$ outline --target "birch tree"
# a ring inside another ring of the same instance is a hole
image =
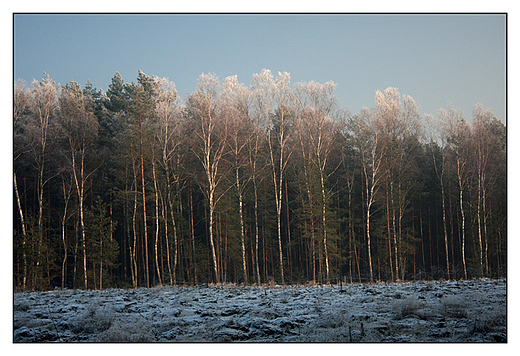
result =
[[[37,220],[36,224],[37,228],[37,237],[35,259],[35,273],[33,273],[33,285],[36,285],[38,273],[43,261],[42,252],[44,241],[45,230],[43,222],[44,206],[44,190],[49,181],[57,175],[56,172],[50,172],[47,164],[49,160],[49,146],[54,143],[53,138],[57,126],[54,120],[56,116],[60,86],[53,81],[48,74],[44,73],[44,76],[41,81],[33,80],[29,93],[31,98],[29,109],[31,113],[27,118],[24,124],[24,130],[26,135],[28,152],[37,176],[36,191],[38,206]]]
[[[458,193],[461,222],[461,250],[464,274],[465,279],[468,279],[466,257],[466,215],[464,193],[467,186],[469,177],[468,150],[468,142],[470,135],[470,127],[463,118],[461,111],[448,106],[447,110],[440,113],[445,129],[448,133],[447,141],[451,152],[451,159],[455,168],[455,175],[458,188]]]
[[[146,190],[145,159],[145,143],[149,144],[150,135],[149,130],[152,125],[154,117],[154,103],[153,98],[156,88],[156,83],[147,75],[139,71],[138,83],[130,83],[125,86],[125,91],[129,98],[129,110],[130,114],[133,119],[134,133],[136,129],[140,164],[141,189],[143,220],[144,254],[145,279],[147,288],[150,286],[149,251],[147,215]]]
[[[166,181],[166,202],[164,206],[165,213],[163,214],[165,221],[166,252],[168,272],[171,285],[176,284],[176,273],[179,257],[178,231],[172,194],[172,186],[179,178],[177,173],[172,170],[173,163],[178,153],[178,148],[181,142],[179,135],[180,122],[179,122],[181,114],[178,105],[177,94],[174,83],[165,78],[156,78],[158,85],[158,92],[155,98],[155,106],[158,128],[156,136],[161,153],[160,164],[164,172]],[[173,246],[174,248],[173,267],[172,269],[169,236],[169,226],[168,221],[171,218],[173,233]],[[168,211],[171,213],[168,218]]]
[[[272,99],[276,106],[276,111],[270,118],[267,136],[269,152],[269,160],[272,170],[277,220],[277,230],[281,283],[285,284],[284,268],[282,242],[282,235],[281,224],[283,183],[285,178],[285,174],[291,153],[289,144],[290,132],[294,115],[294,110],[292,107],[294,95],[290,87],[290,76],[288,72],[279,73],[272,87]]]
[[[330,272],[328,248],[328,233],[326,217],[327,215],[327,203],[326,180],[328,175],[326,171],[329,156],[336,136],[340,130],[339,115],[337,103],[334,93],[336,86],[333,82],[328,82],[324,84],[320,84],[313,81],[308,83],[298,83],[295,88],[300,104],[302,117],[300,119],[302,124],[300,125],[308,139],[308,143],[310,152],[310,158],[319,173],[320,188],[321,194],[321,213],[324,253],[325,258],[326,278],[328,284],[330,277]],[[304,144],[301,150],[305,150]]]
[[[209,221],[208,228],[212,260],[216,283],[220,283],[220,277],[217,258],[214,233],[215,213],[216,205],[221,196],[217,197],[216,192],[223,176],[219,170],[226,146],[226,128],[220,112],[220,108],[218,104],[219,96],[220,84],[216,76],[209,74],[202,74],[199,78],[195,92],[189,95],[186,108],[188,114],[193,121],[194,127],[194,134],[197,141],[196,147],[192,150],[202,165],[204,172],[206,181],[203,187],[203,191],[207,199],[209,214]]]
[[[26,246],[27,240],[27,234],[25,216],[20,197],[18,186],[17,171],[17,159],[30,149],[26,145],[26,141],[24,138],[24,133],[23,124],[20,119],[28,116],[31,97],[28,92],[29,91],[24,82],[17,81],[14,88],[13,117],[13,134],[14,138],[13,147],[14,150],[13,155],[13,178],[15,193],[22,231],[22,251],[23,265],[22,290],[25,290],[27,282],[27,275],[28,271]]]
[[[381,146],[385,152],[382,157],[381,175],[385,181],[388,242],[389,261],[392,276],[394,275],[392,267],[395,267],[395,275],[398,280],[404,278],[404,262],[402,248],[404,244],[403,221],[406,211],[410,203],[416,187],[415,180],[417,170],[414,153],[419,144],[420,128],[418,106],[411,96],[401,96],[397,88],[390,87],[381,92],[377,90],[375,98],[376,104],[373,111],[374,119],[372,124],[379,133]],[[391,234],[393,238],[394,260],[392,264]],[[390,214],[392,218],[392,228],[390,228]]]
[[[249,144],[249,162],[254,193],[254,209],[255,231],[255,268],[257,283],[261,283],[259,260],[259,210],[258,185],[261,179],[260,173],[263,171],[264,166],[261,151],[263,144],[266,140],[266,134],[268,125],[272,111],[271,91],[274,83],[273,76],[269,70],[263,69],[261,73],[253,75],[250,85],[251,105],[252,135]]]
[[[61,289],[65,288],[66,278],[66,270],[68,255],[68,250],[67,227],[67,222],[70,217],[69,211],[69,203],[72,196],[73,190],[74,185],[72,179],[64,177],[62,183],[62,190],[64,203],[64,207],[63,214],[61,220],[61,234],[64,252],[61,269]]]
[[[350,127],[353,132],[355,147],[359,154],[362,168],[364,181],[365,217],[365,231],[366,235],[370,281],[373,282],[374,278],[373,272],[372,249],[371,219],[373,212],[373,207],[384,175],[382,162],[385,154],[385,149],[380,124],[378,121],[378,116],[370,112],[367,108],[363,107],[360,113],[350,120]]]
[[[489,276],[488,246],[487,225],[487,207],[489,204],[487,194],[489,190],[490,181],[490,176],[489,171],[491,162],[490,160],[494,144],[492,143],[493,137],[490,128],[491,122],[494,116],[493,112],[489,109],[485,110],[482,104],[478,103],[474,108],[473,113],[474,122],[473,123],[472,142],[475,148],[473,152],[475,159],[477,187],[477,227],[479,247],[479,254],[480,276]]]
[[[312,178],[314,171],[311,166],[312,158],[311,146],[308,141],[307,129],[304,121],[312,119],[308,118],[309,111],[302,107],[298,115],[298,119],[296,122],[296,131],[298,135],[300,145],[300,155],[302,159],[303,181],[302,190],[304,190],[307,200],[307,204],[302,201],[303,209],[308,215],[308,221],[310,225],[310,239],[309,243],[312,256],[312,279],[313,283],[316,283],[316,265],[317,253],[316,244],[317,240],[315,222],[315,202],[313,182]],[[305,223],[305,227],[307,227],[307,223]],[[307,210],[305,207],[307,205]]]
[[[238,83],[236,76],[226,77],[222,85],[222,114],[227,122],[229,137],[227,141],[231,163],[234,171],[235,181],[235,189],[238,197],[241,246],[242,265],[244,281],[247,285],[248,279],[245,234],[244,211],[244,193],[249,180],[244,173],[244,169],[248,166],[248,156],[246,150],[251,147],[249,143],[252,138],[252,133],[248,111],[248,92],[244,86]]]
[[[446,194],[445,187],[446,183],[445,179],[446,175],[447,155],[446,149],[447,143],[447,123],[452,120],[455,113],[450,104],[447,109],[439,108],[438,115],[438,119],[437,123],[432,125],[430,134],[432,135],[430,139],[431,142],[430,147],[431,148],[430,153],[433,163],[433,167],[438,181],[441,193],[443,229],[445,246],[446,260],[447,278],[450,279],[450,266],[448,250],[448,235],[447,228],[446,205]],[[435,141],[440,149],[441,161],[437,161],[433,143]],[[432,119],[430,118],[430,124]]]
[[[60,98],[61,128],[63,136],[67,142],[67,149],[64,155],[69,164],[78,199],[79,220],[80,224],[83,253],[84,289],[88,289],[87,260],[86,232],[85,219],[85,203],[86,185],[89,178],[96,170],[91,161],[98,131],[98,125],[97,121],[93,115],[92,108],[89,98],[84,96],[79,86],[76,82],[71,82],[65,86]]]

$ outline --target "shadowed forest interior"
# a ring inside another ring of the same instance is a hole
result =
[[[506,273],[507,244],[506,127],[491,111],[477,102],[469,118],[449,103],[434,115],[420,115],[418,102],[393,87],[375,93],[374,106],[353,113],[339,106],[335,94],[336,83],[292,82],[288,72],[273,74],[266,69],[252,76],[249,86],[239,83],[236,76],[220,79],[211,73],[199,76],[195,91],[182,100],[177,95],[174,82],[138,71],[137,81],[126,82],[116,72],[106,92],[72,81],[62,86],[46,76],[29,84],[19,81],[14,85],[13,152],[14,286],[16,290],[48,290],[56,287],[90,289],[211,283],[222,284],[289,284],[394,281],[422,279],[466,279],[478,277],[503,277]]]

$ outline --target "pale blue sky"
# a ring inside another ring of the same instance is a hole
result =
[[[473,106],[478,102],[494,110],[496,116],[505,122],[506,81],[506,15],[211,15],[14,15],[14,78],[29,81],[41,78],[44,71],[62,85],[73,80],[83,85],[87,80],[106,91],[115,72],[119,71],[125,82],[136,81],[138,68],[150,75],[167,77],[175,83],[181,97],[194,90],[198,76],[202,73],[214,73],[221,78],[236,74],[240,82],[248,85],[253,73],[259,73],[263,68],[291,73],[292,82],[311,81],[325,82],[331,80],[338,84],[336,93],[342,107],[356,113],[364,106],[373,107],[375,91],[394,86],[403,94],[411,95],[421,106],[421,113],[436,114],[439,107],[446,107],[448,101],[463,111],[470,120]]]

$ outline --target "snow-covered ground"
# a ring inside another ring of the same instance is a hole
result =
[[[14,293],[14,342],[247,342],[481,342],[506,342],[506,279],[439,282],[423,282],[384,284],[357,284],[338,286],[295,286],[251,287],[218,286],[168,287],[131,290],[111,289],[99,291],[67,290],[61,291]]]

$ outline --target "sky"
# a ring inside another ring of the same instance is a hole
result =
[[[119,14],[34,15],[14,14],[14,80],[23,79],[29,83],[34,79],[41,79],[44,72],[61,85],[73,80],[83,85],[88,80],[97,88],[106,90],[117,70],[125,82],[136,81],[138,70],[174,81],[181,99],[194,90],[201,73],[213,73],[221,79],[236,74],[240,82],[248,86],[253,74],[269,68],[275,75],[280,71],[290,72],[292,83],[314,81],[321,82],[334,81],[337,85],[336,94],[341,107],[355,114],[364,106],[372,109],[376,90],[397,87],[402,95],[411,95],[420,106],[420,112],[434,115],[449,102],[462,111],[470,122],[473,108],[478,103],[493,110],[495,116],[506,123],[506,16],[502,14],[489,15],[421,14],[327,14],[242,14],[238,15],[208,14],[159,14],[155,15]]]

